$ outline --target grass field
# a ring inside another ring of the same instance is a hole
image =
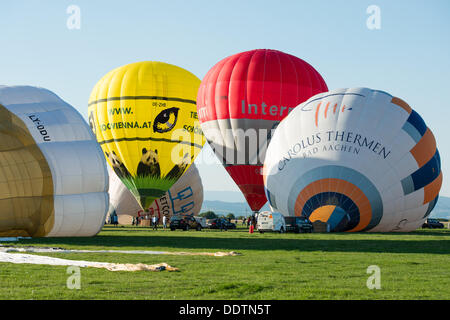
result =
[[[54,253],[45,255],[68,259],[121,263],[137,263],[154,264],[164,262],[181,270],[177,272],[150,272],[146,271],[130,272],[113,272],[103,269],[81,268],[81,290],[71,290],[67,288],[67,267],[0,263],[0,299],[450,299],[450,230],[421,230],[406,234],[373,234],[365,233],[343,234],[249,234],[246,228],[223,232],[213,230],[195,231],[154,231],[145,227],[116,227],[106,226],[98,236],[91,238],[49,238],[21,240],[14,245],[51,246],[76,249],[114,249],[203,252],[236,251],[242,255],[221,257],[98,253]],[[377,265],[381,271],[381,289],[367,289],[366,282],[369,276],[366,269],[371,265]]]

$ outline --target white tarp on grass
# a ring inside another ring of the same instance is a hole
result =
[[[0,245],[0,262],[20,264],[36,264],[43,265],[66,266],[92,267],[99,268],[104,268],[111,271],[161,271],[165,270],[172,271],[179,271],[179,269],[172,267],[166,263],[162,263],[153,265],[139,264],[122,264],[88,261],[63,259],[45,256],[24,253],[22,252],[37,253],[111,253],[134,254],[147,254],[170,255],[197,255],[220,256],[235,256],[240,254],[235,252],[217,252],[213,253],[203,252],[172,252],[156,251],[134,250],[75,250],[59,248],[22,247],[4,246]]]
[[[135,264],[122,264],[99,262],[76,260],[71,260],[30,254],[12,253],[0,252],[0,262],[3,262],[19,264],[35,264],[42,265],[65,266],[91,267],[100,268],[104,268],[111,271],[161,271],[165,270],[172,271],[178,271],[178,269],[172,267],[165,263],[155,264],[157,265]]]
[[[8,246],[4,246],[0,245],[0,252],[21,252],[44,253],[111,253],[134,254],[167,255],[194,255],[221,256],[232,256],[241,255],[238,253],[233,251],[229,252],[176,252],[160,251],[138,250],[90,250],[68,249],[61,248],[43,247],[36,247],[30,246],[24,247]]]

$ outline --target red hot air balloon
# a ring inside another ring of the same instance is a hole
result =
[[[227,171],[242,191],[248,203],[253,211],[258,211],[267,201],[264,190],[262,171],[266,149],[272,132],[281,120],[286,117],[292,109],[312,96],[319,93],[328,91],[327,85],[319,73],[308,63],[292,55],[275,50],[263,49],[259,49],[236,54],[224,59],[211,68],[202,81],[198,92],[197,101],[198,116],[205,136],[218,157],[222,162]]]

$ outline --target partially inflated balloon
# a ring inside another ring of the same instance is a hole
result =
[[[105,158],[88,125],[77,111],[53,93],[45,89],[25,86],[10,87],[0,86],[0,236],[52,237],[67,236],[92,236],[99,232],[103,225],[108,207],[108,179]]]
[[[89,121],[109,163],[117,174],[138,200],[142,207],[146,208],[156,199],[162,196],[178,179],[190,165],[204,144],[203,133],[197,128],[196,96],[200,81],[195,75],[179,67],[165,63],[147,61],[122,66],[110,72],[101,79],[92,91],[89,102]]]
[[[320,75],[311,65],[296,57],[279,51],[261,49],[236,54],[222,60],[211,69],[203,79],[198,92],[197,107],[200,121],[204,133],[214,151],[243,193],[252,210],[257,211],[266,203],[263,181],[261,171],[267,145],[272,131],[278,124],[295,107],[315,94],[329,90]]]
[[[304,216],[327,223],[332,231],[411,231],[420,227],[435,205],[442,182],[441,163],[434,136],[417,112],[411,109],[406,102],[385,92],[362,88],[336,90],[316,95],[296,108],[278,127],[268,148],[264,167],[266,192],[272,208],[288,216]]]
[[[115,211],[117,215],[129,215],[134,217],[148,215],[152,216],[155,215],[160,219],[164,216],[169,218],[173,215],[177,214],[184,215],[197,215],[201,209],[203,201],[203,185],[198,171],[194,163],[189,168],[173,186],[161,197],[155,200],[152,204],[146,211],[142,210],[136,199],[128,189],[110,168],[110,201],[111,207],[110,211]]]
[[[114,212],[118,215],[127,215],[136,217],[143,213],[144,211],[139,203],[136,198],[127,187],[115,173],[113,169],[108,165],[109,181],[109,195],[110,203],[109,212],[110,214]]]

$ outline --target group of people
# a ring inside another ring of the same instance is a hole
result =
[[[133,227],[134,225],[136,226],[140,225],[141,219],[140,217],[133,217],[132,222]]]
[[[247,225],[247,228],[249,228],[251,224],[256,230],[257,226],[257,221],[258,213],[254,213],[254,214],[250,216],[247,218],[243,217],[242,220],[242,224],[243,226]]]
[[[150,225],[151,225],[153,230],[157,230],[160,220],[158,216],[154,215],[150,218]],[[138,217],[140,216],[136,217],[133,217],[132,225],[136,225],[136,226],[140,225],[140,224],[142,217]],[[162,225],[163,229],[166,229],[167,227],[167,216],[164,215],[162,218]]]
[[[159,220],[161,219],[155,215],[153,215],[151,219],[151,225],[153,228],[153,230],[157,230],[158,228]],[[163,215],[162,220],[162,225],[163,229],[166,229],[167,227],[167,216]]]

